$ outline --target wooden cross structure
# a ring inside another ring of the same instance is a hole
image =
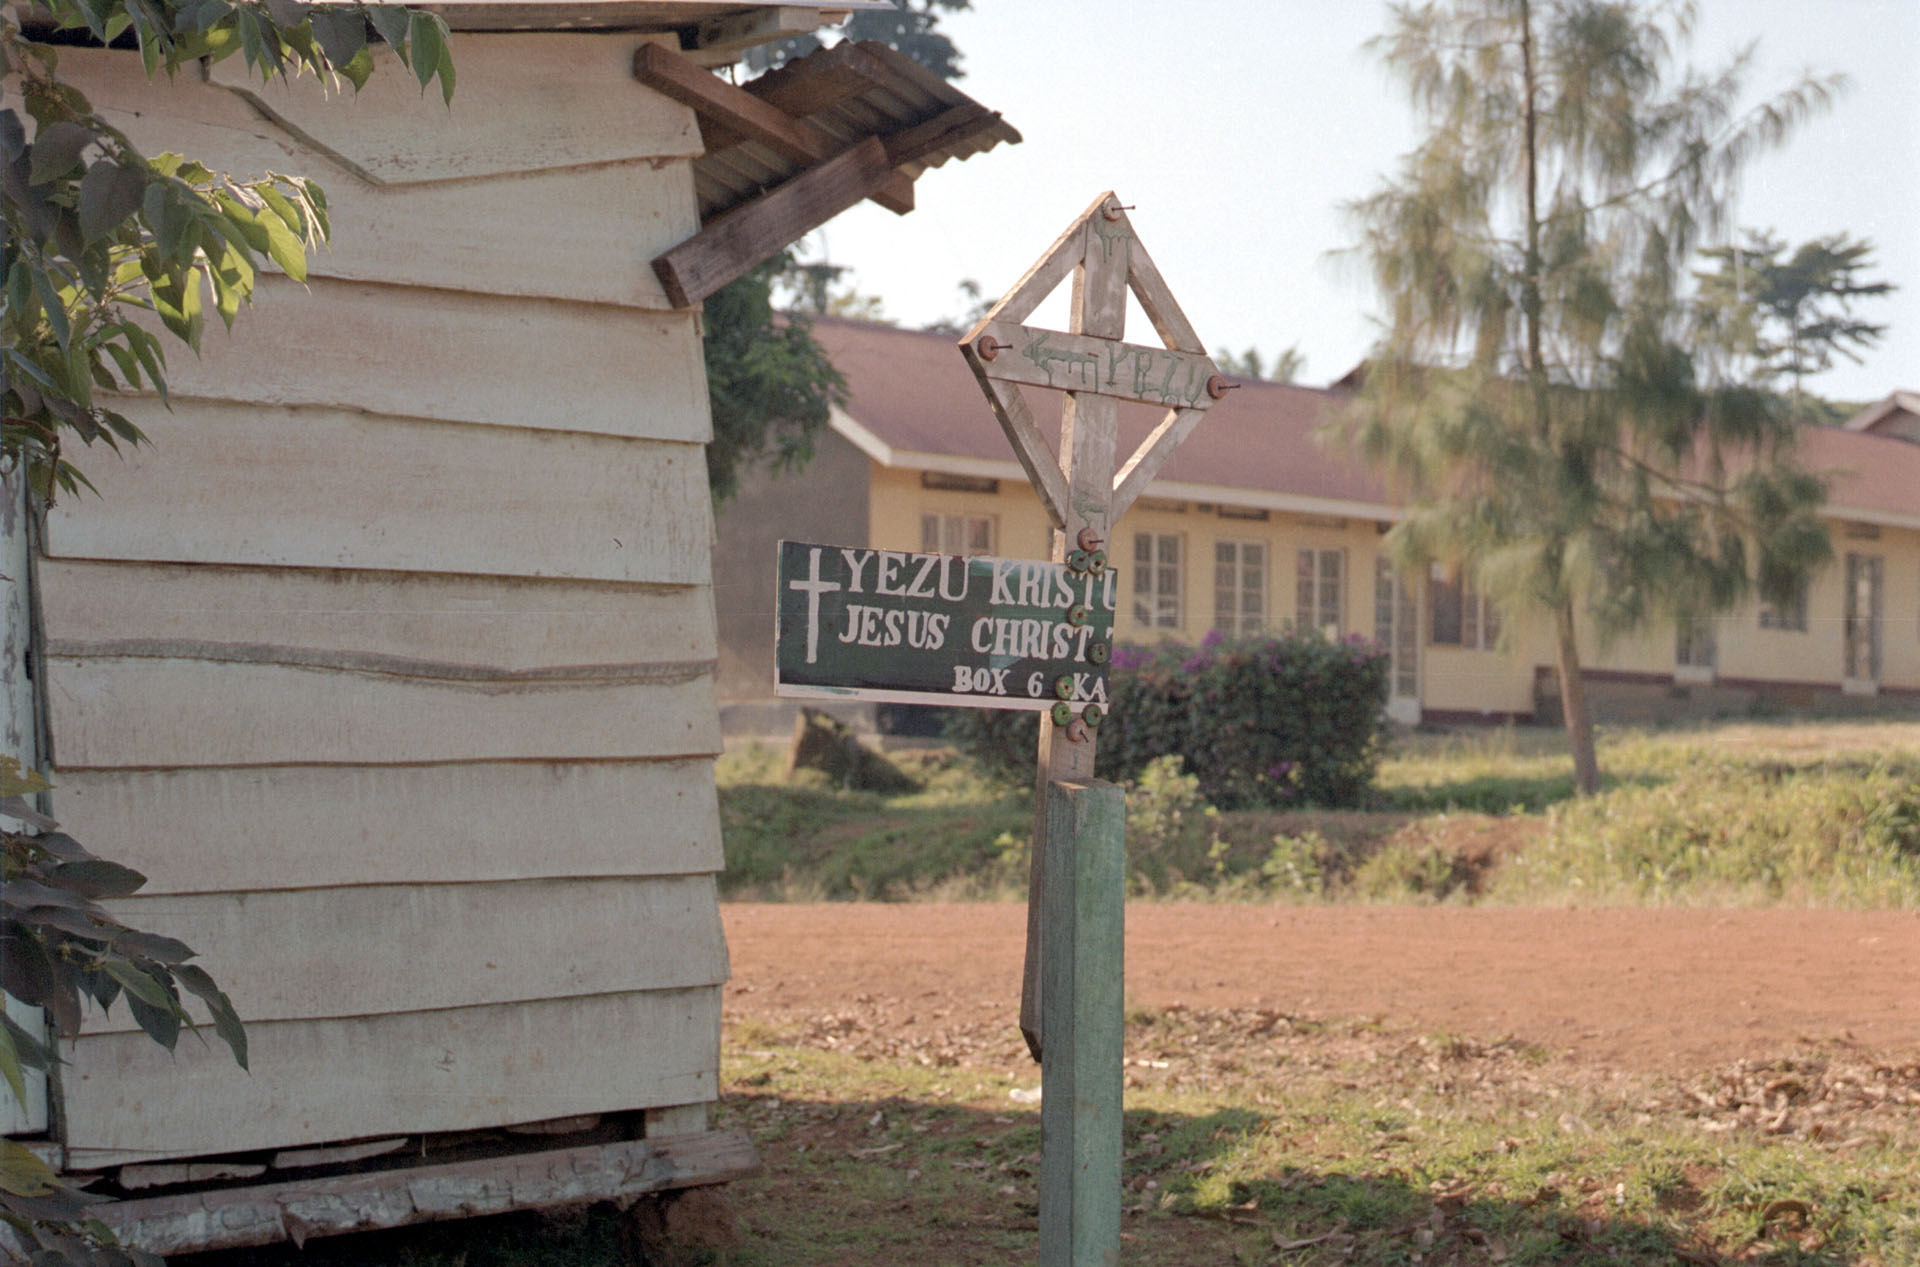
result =
[[[1103,570],[1114,524],[1160,471],[1212,403],[1229,388],[1181,311],[1112,192],[1103,193],[961,341],[961,348],[1055,528],[1052,557],[1075,571]],[[1040,1208],[1041,1262],[1049,1267],[1117,1262],[1119,1226],[1124,865],[1124,799],[1119,789],[1093,779],[1097,731],[1078,718],[1063,726],[1042,714],[1020,1026],[1031,1053],[1043,1066],[1043,1141]],[[1122,399],[1167,407],[1163,420],[1116,470],[1117,406]],[[1065,391],[1057,459],[1019,390],[1023,385]],[[1070,273],[1073,279],[1069,331],[1037,329],[1021,324]],[[1128,292],[1138,299],[1163,347],[1123,342]]]

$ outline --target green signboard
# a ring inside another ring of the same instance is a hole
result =
[[[1062,563],[919,553],[785,542],[779,544],[775,692],[784,696],[1045,711],[1063,700],[1077,714],[1090,704],[1104,710],[1108,702],[1108,667],[1113,637],[1115,577],[1098,558],[1078,573]]]

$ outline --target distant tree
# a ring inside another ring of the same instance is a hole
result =
[[[1388,469],[1412,504],[1388,540],[1403,563],[1445,560],[1469,567],[1504,612],[1539,611],[1553,622],[1563,710],[1580,791],[1597,790],[1599,773],[1581,677],[1580,625],[1604,641],[1664,617],[1687,621],[1729,608],[1754,588],[1781,601],[1831,551],[1816,513],[1824,489],[1792,461],[1793,430],[1760,390],[1715,378],[1712,358],[1696,357],[1685,285],[1698,238],[1721,227],[1743,165],[1827,104],[1844,81],[1812,78],[1744,113],[1737,108],[1752,49],[1707,75],[1673,61],[1693,22],[1693,5],[1600,0],[1459,0],[1393,7],[1388,31],[1370,45],[1406,85],[1425,132],[1392,179],[1349,208],[1388,315],[1350,424],[1363,451]]]
[[[709,296],[705,303],[705,350],[713,412],[713,439],[707,451],[710,486],[716,507],[735,493],[741,475],[758,465],[778,472],[800,469],[813,453],[813,439],[845,385],[809,332],[808,314],[845,316],[865,320],[885,320],[882,300],[848,289],[837,294],[831,289],[846,268],[825,263],[801,264],[790,250]],[[895,0],[895,10],[857,12],[841,28],[842,39],[883,41],[947,79],[960,78],[960,56],[950,40],[936,29],[941,11],[967,10],[970,0]],[[748,68],[763,71],[822,47],[818,40],[809,34],[750,51]]]
[[[977,279],[968,278],[960,281],[956,287],[963,301],[964,305],[960,313],[929,324],[925,329],[929,332],[949,334],[957,337],[971,329],[980,321],[998,300],[998,296],[987,296]]]
[[[706,449],[710,488],[716,507],[732,497],[744,472],[762,465],[779,472],[800,468],[813,454],[813,437],[826,422],[831,406],[843,397],[844,381],[812,336],[808,311],[803,304],[791,304],[783,313],[776,303],[776,294],[804,289],[806,278],[790,249],[752,270],[706,299],[704,348],[714,433]]]
[[[1224,374],[1280,383],[1292,384],[1305,369],[1306,359],[1295,344],[1281,352],[1270,365],[1265,363],[1257,348],[1250,346],[1244,352],[1236,354],[1229,349],[1223,349],[1215,354],[1216,363]]]
[[[1832,368],[1838,355],[1860,364],[1858,351],[1877,345],[1888,327],[1854,317],[1857,300],[1885,296],[1897,288],[1892,283],[1863,277],[1873,266],[1873,242],[1838,233],[1807,241],[1788,253],[1788,244],[1770,231],[1747,230],[1743,243],[1700,252],[1715,268],[1698,272],[1703,329],[1725,341],[1734,351],[1750,357],[1755,375],[1764,380],[1791,379],[1793,403],[1802,404],[1804,380]]]
[[[972,0],[893,0],[893,9],[856,12],[840,27],[840,36],[847,41],[876,41],[886,44],[947,80],[958,80],[965,74],[960,68],[961,55],[949,37],[937,29],[942,13],[970,10]],[[808,33],[750,51],[748,67],[756,71],[773,68],[823,47],[817,37]]]

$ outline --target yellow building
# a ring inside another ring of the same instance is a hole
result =
[[[1108,550],[1121,577],[1117,635],[1123,642],[1306,626],[1379,641],[1393,656],[1389,712],[1400,721],[1551,720],[1559,709],[1551,634],[1544,621],[1503,630],[1500,615],[1468,582],[1444,569],[1403,577],[1380,543],[1400,514],[1378,476],[1315,439],[1319,426],[1349,398],[1341,391],[1251,381],[1219,402],[1122,522]],[[823,318],[814,332],[848,381],[849,403],[834,414],[816,460],[800,476],[755,481],[720,515],[716,564],[722,722],[734,731],[775,729],[788,714],[772,702],[773,542],[781,538],[1008,557],[1048,557],[1052,529],[950,336]],[[1753,710],[1920,705],[1920,396],[1900,392],[1841,430],[1807,428],[1802,459],[1831,479],[1828,513],[1835,556],[1790,609],[1752,605],[1683,633],[1668,626],[1608,647],[1582,646],[1590,699],[1598,717],[1645,719]],[[1157,420],[1160,410],[1122,405],[1120,452],[1128,452]]]

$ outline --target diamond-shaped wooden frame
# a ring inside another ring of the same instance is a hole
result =
[[[1064,529],[1068,516],[1068,485],[1061,464],[1047,444],[1017,387],[1020,383],[1073,392],[1087,391],[1138,401],[1178,401],[1114,476],[1108,519],[1115,522],[1161,470],[1213,402],[1209,391],[1219,373],[1111,191],[1098,198],[961,340],[960,348],[1054,525]],[[1089,251],[1105,249],[1106,240],[1129,238],[1127,283],[1165,347],[1155,348],[1024,326],[1024,319],[1086,260]],[[1181,387],[1139,388],[1153,376],[1138,369],[1168,365],[1167,385],[1178,375]],[[1063,361],[1078,369],[1078,382],[1054,383],[1050,361]],[[1105,355],[1108,381],[1102,384],[1096,362],[1089,382],[1087,357]],[[1120,365],[1136,370],[1134,391],[1115,381]],[[1017,368],[1019,355],[998,364],[1007,351],[1024,355],[1037,369]]]

